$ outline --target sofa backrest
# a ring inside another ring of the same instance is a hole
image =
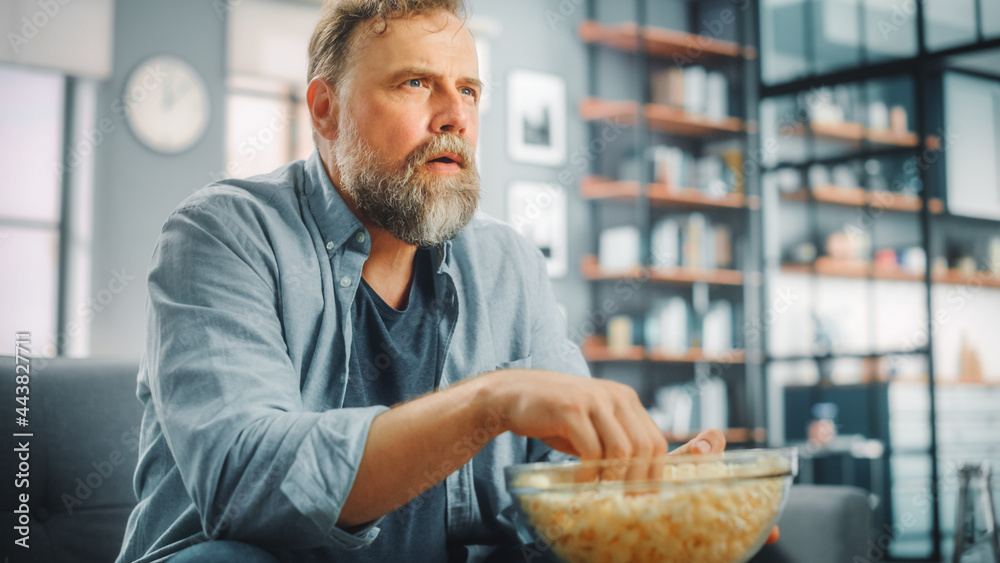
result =
[[[137,461],[142,407],[136,396],[137,360],[35,358],[31,360],[27,414],[28,426],[18,427],[15,397],[15,358],[0,355],[0,396],[7,407],[1,417],[0,446],[5,453],[0,459],[0,493],[3,506],[2,535],[15,561],[74,563],[114,561],[122,540],[128,515],[136,502],[132,480]],[[29,494],[29,549],[22,552],[12,543],[17,537],[19,494]],[[28,475],[25,482],[10,478],[18,473],[19,456],[27,457]],[[31,437],[16,437],[13,433],[33,433]]]

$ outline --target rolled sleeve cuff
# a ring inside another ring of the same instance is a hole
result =
[[[294,461],[281,485],[280,489],[298,511],[309,519],[328,537],[341,547],[354,549],[369,545],[377,536],[382,518],[345,530],[336,526],[343,505],[353,485],[363,453],[372,419],[389,409],[384,406],[325,411],[323,416],[298,450]]]

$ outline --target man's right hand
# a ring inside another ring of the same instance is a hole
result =
[[[607,458],[656,457],[667,453],[667,440],[644,409],[634,389],[626,385],[607,380],[593,379],[542,370],[505,370],[481,375],[476,379],[485,391],[491,415],[499,415],[506,429],[518,435],[540,439],[554,449],[586,460]]]

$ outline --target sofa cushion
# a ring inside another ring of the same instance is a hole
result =
[[[138,455],[138,439],[143,407],[136,397],[137,360],[36,358],[31,361],[28,427],[15,426],[13,412],[6,415],[0,445],[6,452],[18,447],[13,432],[30,432],[30,488],[15,488],[13,479],[2,479],[3,499],[16,499],[18,494],[26,492],[30,495],[30,561],[105,562],[114,560],[119,550],[129,512],[136,502],[132,482]],[[0,369],[6,375],[0,378],[0,397],[15,397],[14,358],[0,355]],[[3,456],[2,474],[13,475],[17,472],[16,456]],[[5,506],[1,525],[9,531],[16,525],[15,514]]]
[[[842,563],[855,561],[855,556],[867,562],[866,550],[872,533],[873,515],[867,492],[856,487],[827,485],[797,485],[792,487],[778,524],[780,528],[780,539],[776,544],[766,546],[752,559],[750,563]]]

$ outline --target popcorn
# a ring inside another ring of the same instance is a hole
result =
[[[540,492],[520,496],[521,507],[533,527],[559,557],[565,561],[611,563],[619,562],[740,563],[749,558],[760,545],[777,518],[790,472],[787,460],[775,457],[761,459],[752,464],[727,464],[722,462],[671,464],[665,465],[663,479],[670,484],[656,483],[641,490],[618,486],[621,482],[596,482],[575,487],[571,490],[546,490],[552,481],[544,475],[525,475],[516,485],[538,488]]]

